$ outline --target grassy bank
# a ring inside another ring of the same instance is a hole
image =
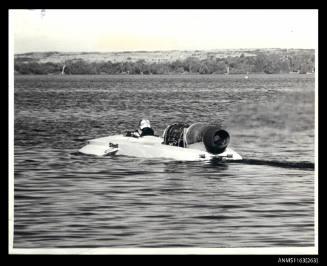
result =
[[[98,53],[76,53],[68,55],[64,53],[55,52],[41,53],[32,53],[15,55],[15,63],[14,65],[16,74],[93,74],[100,75],[104,74],[108,75],[115,74],[137,74],[141,75],[162,74],[235,74],[258,73],[274,74],[295,72],[298,73],[306,73],[314,71],[315,60],[314,51],[305,49],[301,50],[271,49],[259,49],[251,51],[235,52],[206,52],[196,51],[193,53],[186,53],[180,52],[178,56],[173,56],[167,52],[162,54],[158,52],[122,52],[125,57],[118,53],[111,53],[110,55]],[[139,57],[144,55],[144,60]]]

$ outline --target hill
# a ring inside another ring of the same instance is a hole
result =
[[[218,74],[227,73],[231,74],[252,72],[257,73],[282,73],[295,72],[304,73],[314,71],[314,58],[315,54],[313,49],[280,49],[236,49],[214,50],[203,50],[181,51],[177,50],[167,51],[133,51],[111,52],[104,53],[96,52],[41,52],[18,54],[14,55],[15,67],[15,73],[20,74],[61,74],[64,66],[64,74],[160,74],[183,73]]]

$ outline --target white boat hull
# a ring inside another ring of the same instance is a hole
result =
[[[203,144],[204,143],[195,143],[186,148],[162,144],[163,140],[161,137],[149,136],[145,136],[141,138],[128,137],[121,135],[110,136],[89,140],[87,145],[81,148],[78,152],[85,154],[101,156],[112,155],[121,155],[146,158],[164,158],[185,161],[190,161],[209,160],[213,158],[219,158],[223,160],[242,160],[241,156],[230,148],[227,147],[223,153],[217,154],[212,154],[207,152]],[[116,147],[117,143],[119,147]]]

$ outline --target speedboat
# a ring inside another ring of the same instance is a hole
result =
[[[227,147],[230,141],[230,136],[228,132],[218,126],[206,124],[207,123],[195,123],[190,126],[181,123],[168,126],[165,130],[162,137],[153,135],[140,137],[132,137],[121,134],[92,139],[87,141],[87,144],[78,151],[84,154],[100,156],[111,156],[120,155],[156,159],[163,158],[182,161],[197,161],[210,160],[215,158],[226,161],[238,160],[242,160],[242,156],[229,147]]]

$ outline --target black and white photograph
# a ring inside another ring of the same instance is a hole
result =
[[[286,255],[318,255],[318,9],[9,9],[9,90],[9,173],[8,254],[205,254],[244,255],[263,254]]]

